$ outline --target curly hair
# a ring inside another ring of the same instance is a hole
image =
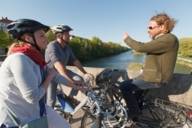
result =
[[[159,25],[164,25],[165,29],[164,33],[170,33],[173,29],[174,28],[177,21],[173,18],[172,18],[165,13],[160,13],[156,15],[150,18],[152,19],[149,20],[154,21]]]

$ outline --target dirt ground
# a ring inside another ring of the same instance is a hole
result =
[[[81,120],[84,113],[83,110],[80,110],[73,116],[71,124],[71,128],[80,128],[81,124]]]

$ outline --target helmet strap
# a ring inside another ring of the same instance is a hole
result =
[[[19,38],[19,40],[24,42],[28,43],[33,46],[39,51],[41,51],[37,44],[34,34],[35,33],[29,33],[32,38],[34,42],[32,43],[21,38]]]
[[[34,33],[32,33],[32,37],[34,42],[34,44],[32,44],[37,50],[41,51],[41,50],[38,46],[35,38]]]

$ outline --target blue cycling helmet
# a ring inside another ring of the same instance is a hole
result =
[[[7,25],[7,29],[8,33],[10,33],[11,34],[13,38],[18,39],[20,39],[22,35],[26,33],[30,33],[32,34],[36,31],[42,29],[46,32],[49,30],[49,27],[45,25],[40,23],[40,22],[34,20],[28,19],[21,19],[17,20]]]

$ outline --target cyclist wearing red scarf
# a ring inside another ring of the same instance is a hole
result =
[[[8,128],[11,127],[18,127],[18,125],[27,123],[31,121],[39,118],[45,116],[47,117],[48,123],[49,128],[61,128],[68,127],[68,124],[64,121],[62,117],[61,117],[50,108],[45,105],[43,98],[46,92],[49,83],[55,75],[55,69],[46,70],[46,64],[42,55],[41,51],[45,49],[47,45],[47,39],[45,35],[49,28],[49,27],[38,22],[34,20],[26,19],[19,19],[9,24],[7,27],[8,32],[12,35],[12,37],[18,41],[18,43],[13,43],[9,49],[8,56],[2,64],[0,70],[0,126]],[[15,124],[12,117],[9,115],[14,115],[19,120],[20,124]]]

